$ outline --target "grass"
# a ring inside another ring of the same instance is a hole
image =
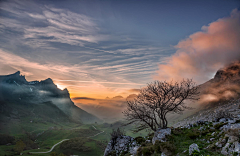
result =
[[[90,137],[91,141],[87,142],[85,145],[91,147],[91,151],[87,152],[80,152],[75,150],[71,150],[74,154],[83,156],[92,155],[103,155],[104,150],[111,137],[110,134],[113,128],[116,129],[122,125],[122,122],[117,122],[112,124],[79,124],[68,122],[61,122],[57,123],[49,122],[42,122],[41,119],[37,120],[37,119],[33,120],[29,117],[25,117],[20,120],[13,122],[6,123],[7,126],[0,130],[0,134],[8,134],[15,137],[17,139],[25,138],[27,137],[26,133],[29,133],[31,135],[36,136],[41,133],[34,141],[40,149],[35,149],[27,150],[23,151],[23,155],[30,155],[29,152],[45,152],[50,150],[53,145],[59,142],[64,139],[71,139],[81,137],[87,137],[92,136],[100,132],[104,131],[104,132],[94,137]],[[14,145],[9,146],[3,145],[0,148],[0,155],[14,155],[14,151],[10,151],[16,146]],[[134,133],[131,132],[131,126],[123,128],[127,135],[134,137],[141,136],[146,136],[148,132]],[[60,149],[60,144],[54,148],[53,152],[60,153],[64,152],[65,150]],[[45,156],[50,154],[48,153],[46,154],[30,154],[32,155]]]
[[[203,131],[198,130],[201,126],[194,127],[190,129],[185,128],[183,129],[180,128],[172,129],[172,134],[168,136],[167,137],[167,142],[162,143],[158,141],[156,141],[155,145],[143,143],[141,143],[143,147],[142,148],[138,150],[138,155],[149,156],[155,156],[160,155],[161,151],[169,152],[168,154],[172,155],[176,155],[183,156],[188,155],[188,150],[190,145],[194,143],[198,144],[200,150],[199,154],[205,156],[209,155],[214,156],[223,156],[220,152],[220,148],[218,148],[214,145],[218,139],[216,139],[212,142],[207,144],[207,140],[214,137],[211,134],[213,133],[213,129],[212,131],[208,126],[209,125],[201,125],[206,129]],[[214,131],[216,136],[220,131],[219,129],[215,129]],[[137,139],[139,143],[142,140],[139,136]],[[210,145],[210,149],[204,149],[209,145]]]

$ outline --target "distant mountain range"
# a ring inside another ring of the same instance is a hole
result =
[[[42,81],[34,81],[28,82],[25,78],[25,76],[20,75],[19,71],[13,74],[4,76],[0,76],[0,108],[1,116],[0,120],[5,117],[24,116],[30,116],[34,114],[40,118],[57,122],[58,120],[72,122],[72,121],[80,123],[89,123],[100,122],[101,120],[95,116],[83,110],[75,105],[71,100],[67,89],[61,90],[57,88],[57,87],[50,78]]]

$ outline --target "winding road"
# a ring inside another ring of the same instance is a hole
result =
[[[53,146],[49,151],[45,152],[30,152],[28,153],[35,154],[42,154],[51,152],[57,145],[65,141],[70,140],[68,139],[63,139],[63,140],[59,142],[54,145]],[[104,131],[101,132],[96,134],[92,136],[87,137],[87,138],[94,137],[102,133],[104,133]],[[93,127],[96,129],[94,126]]]
[[[59,142],[54,145],[53,146],[49,151],[45,152],[28,152],[33,154],[37,154],[40,153],[38,154],[43,153],[48,153],[52,151],[55,147],[56,146],[61,143],[70,139],[65,139]]]

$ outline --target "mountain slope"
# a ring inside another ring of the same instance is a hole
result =
[[[214,78],[201,85],[200,86],[201,97],[200,102],[203,106],[204,107],[211,107],[227,101],[231,99],[236,99],[240,97],[240,62],[235,62],[223,68],[218,70],[215,75]]]
[[[61,90],[57,88],[57,87],[50,78],[42,81],[36,81],[28,82],[25,78],[25,76],[20,75],[19,71],[13,74],[4,76],[0,76],[0,99],[1,103],[0,104],[3,109],[3,104],[8,105],[14,104],[18,104],[22,106],[29,105],[34,105],[48,102],[48,106],[52,104],[56,106],[56,111],[61,110],[63,114],[64,114],[70,119],[79,122],[88,123],[99,122],[100,120],[95,116],[89,113],[74,105],[70,98],[69,93],[67,89]]]

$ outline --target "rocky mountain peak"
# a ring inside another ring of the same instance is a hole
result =
[[[41,81],[41,83],[48,84],[53,84],[53,80],[51,78],[47,78],[46,80]]]
[[[27,82],[26,78],[24,77],[26,76],[20,75],[20,71],[16,71],[18,72],[8,75],[0,76],[0,81],[11,84],[18,84],[16,85],[26,84]]]
[[[224,80],[228,79],[239,78],[240,76],[240,61],[238,61],[236,62],[231,64],[217,71],[217,72],[214,77],[214,79],[219,80]]]

